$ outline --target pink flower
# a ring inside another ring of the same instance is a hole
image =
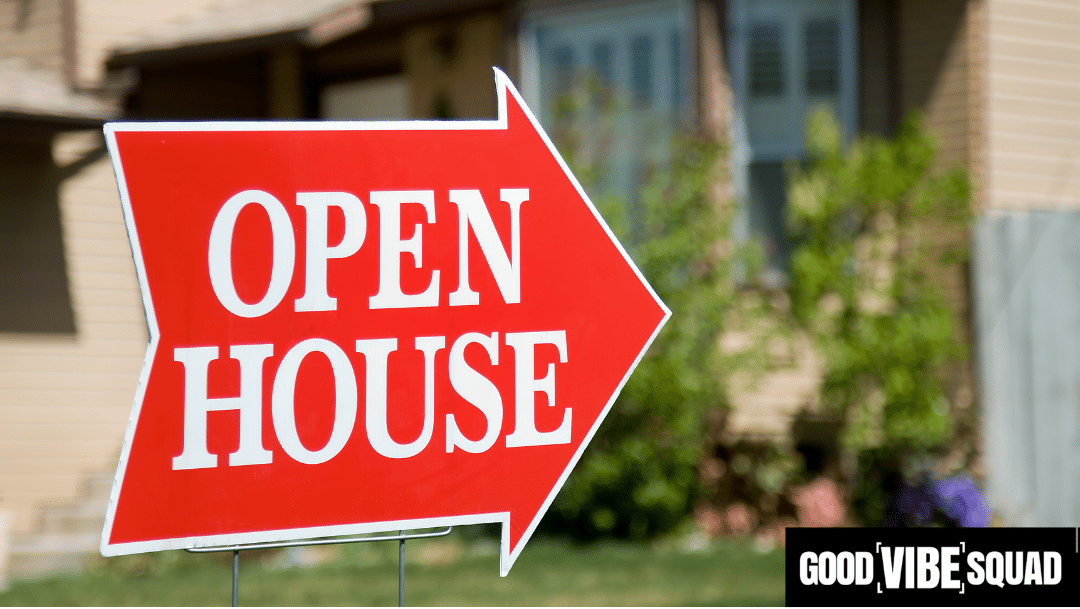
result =
[[[725,522],[731,533],[737,536],[743,536],[750,532],[755,526],[755,518],[750,509],[744,503],[734,503],[726,509],[724,517]]]
[[[794,489],[792,493],[792,500],[796,507],[800,526],[809,527],[842,527],[846,519],[846,511],[842,494],[838,484],[833,480],[826,478],[819,478],[809,483]]]

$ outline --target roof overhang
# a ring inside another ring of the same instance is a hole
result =
[[[66,131],[74,131],[100,128],[109,118],[97,118],[54,115],[7,110],[0,106],[0,129],[7,131],[50,133]]]
[[[110,68],[134,66],[256,50],[272,47],[294,44],[310,47],[318,47],[364,29],[372,22],[371,0],[242,0],[237,2],[219,4],[200,14],[181,21],[167,23],[147,33],[141,41],[116,50],[107,62]]]
[[[234,0],[217,4],[201,13],[182,20],[163,24],[145,33],[138,42],[114,50],[108,61],[109,68],[132,67],[254,51],[280,46],[295,45],[310,48],[317,48],[362,31],[397,27],[407,23],[505,6],[509,0]]]
[[[94,96],[72,91],[57,72],[29,68],[24,60],[0,60],[0,128],[7,130],[50,132],[97,128],[117,114],[114,105]]]

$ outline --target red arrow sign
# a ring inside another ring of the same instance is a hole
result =
[[[149,325],[150,341],[113,489],[100,547],[106,555],[485,522],[503,523],[501,573],[506,574],[606,414],[630,373],[670,314],[619,245],[507,77],[496,70],[500,113],[497,121],[424,122],[114,123],[105,128],[122,199]]]

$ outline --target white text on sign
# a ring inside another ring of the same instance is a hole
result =
[[[220,303],[232,314],[247,318],[259,317],[275,309],[283,299],[292,280],[296,257],[296,246],[290,217],[283,204],[274,196],[259,190],[246,190],[230,198],[219,211],[210,233],[208,255],[211,285]],[[296,194],[297,205],[304,207],[307,213],[305,294],[294,301],[294,310],[300,312],[336,310],[337,300],[327,294],[327,261],[354,255],[364,243],[367,231],[366,213],[362,201],[353,194],[345,192],[301,192]],[[529,189],[500,189],[500,199],[509,206],[511,217],[511,246],[509,255],[503,246],[479,190],[449,190],[448,199],[458,207],[458,288],[448,296],[450,306],[478,305],[480,295],[470,288],[468,235],[470,230],[477,240],[502,296],[507,305],[520,302],[520,207],[529,197]],[[417,223],[410,238],[402,238],[401,209],[403,205],[421,205],[428,224],[435,222],[435,199],[433,190],[371,191],[368,200],[378,207],[380,216],[379,291],[368,300],[370,309],[390,309],[434,307],[439,305],[440,271],[433,269],[428,287],[415,294],[403,293],[401,286],[401,264],[403,256],[408,254],[417,270],[423,266],[423,224]],[[251,204],[261,207],[269,217],[273,244],[271,277],[265,295],[256,303],[246,303],[238,296],[233,279],[232,250],[234,229],[241,210]],[[328,245],[328,210],[334,206],[345,214],[344,234],[338,245]]]
[[[207,252],[210,283],[220,303],[231,313],[244,318],[260,317],[275,309],[285,297],[295,269],[296,245],[289,213],[277,198],[261,190],[246,190],[230,198],[219,210],[211,230]],[[358,414],[358,383],[352,360],[344,348],[329,340],[311,337],[288,348],[274,374],[270,399],[271,422],[282,450],[295,461],[312,465],[326,462],[340,453],[352,436]],[[229,345],[227,356],[240,362],[240,396],[210,398],[207,387],[210,363],[222,357],[218,346],[175,347],[173,356],[184,368],[183,451],[172,460],[172,470],[185,470],[218,467],[218,456],[208,451],[207,420],[209,411],[239,411],[239,447],[228,458],[228,466],[271,464],[275,455],[263,446],[263,384],[265,363],[275,352],[274,344]],[[295,312],[331,311],[337,309],[337,299],[327,294],[327,261],[354,255],[364,244],[368,226],[362,201],[347,192],[297,192],[296,204],[305,208],[307,216],[304,294],[293,302]],[[528,189],[500,189],[500,199],[509,206],[511,222],[510,253],[505,250],[479,190],[449,190],[448,199],[458,207],[458,288],[448,296],[450,306],[478,305],[481,297],[469,284],[468,234],[474,234],[504,302],[512,304],[521,302],[520,207],[529,197]],[[398,338],[357,339],[353,349],[364,358],[364,421],[369,444],[380,455],[398,460],[415,456],[427,447],[435,430],[435,355],[447,345],[446,336],[414,337],[412,346],[424,356],[424,421],[421,434],[410,442],[399,443],[388,432],[388,358],[400,347]],[[428,287],[413,295],[401,289],[401,260],[408,254],[417,269],[422,268],[422,225],[418,223],[409,238],[402,238],[401,207],[408,204],[423,206],[428,224],[434,221],[434,190],[369,192],[369,201],[380,209],[379,290],[367,303],[370,309],[438,307],[440,271],[433,270]],[[555,363],[549,363],[544,377],[535,378],[536,346],[554,345],[561,363],[567,363],[566,331],[504,332],[502,341],[514,351],[514,430],[504,437],[507,448],[564,444],[571,442],[572,408],[564,407],[560,425],[552,431],[538,431],[535,421],[536,394],[543,394],[549,407],[555,407]],[[456,337],[450,349],[447,374],[455,393],[482,413],[487,425],[480,439],[470,439],[459,429],[452,412],[445,415],[445,452],[483,453],[496,444],[503,426],[503,398],[495,384],[465,362],[465,348],[475,343],[485,350],[492,365],[499,365],[499,331],[488,334],[472,332]],[[246,303],[236,294],[231,256],[236,222],[242,208],[253,204],[262,208],[269,217],[272,241],[272,268],[266,293],[257,303]],[[329,361],[334,381],[334,421],[330,437],[320,449],[310,450],[300,441],[296,419],[295,390],[301,362],[315,352]],[[343,236],[335,246],[328,243],[328,208],[338,207],[345,217]]]

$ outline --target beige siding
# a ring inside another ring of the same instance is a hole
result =
[[[78,77],[80,82],[90,84],[99,82],[104,74],[104,64],[110,50],[134,42],[139,35],[164,21],[198,13],[217,0],[185,0],[181,2],[170,0],[76,0],[78,51]]]
[[[1080,209],[1080,3],[1070,0],[989,0],[987,15],[988,59],[988,205],[995,208],[1048,209]]]
[[[972,160],[973,137],[971,120],[976,99],[971,89],[972,56],[970,52],[971,34],[969,9],[977,3],[966,0],[904,0],[898,4],[899,55],[901,108],[904,116],[917,109],[923,113],[926,125],[937,138],[943,164],[968,167]]]
[[[147,342],[144,317],[113,173],[107,159],[98,160],[67,180],[60,187],[59,199],[69,285],[75,317],[76,333],[55,335],[0,334],[0,505],[14,514],[13,530],[24,533],[34,527],[34,508],[71,499],[77,495],[82,475],[92,471],[110,471],[115,467]],[[61,136],[54,149],[61,166],[100,144],[100,135],[93,133]]]
[[[0,3],[0,58],[20,58],[27,61],[30,68],[58,70],[62,67],[61,0],[27,0],[23,1],[5,0]]]
[[[15,533],[29,532],[35,525],[37,507],[73,500],[85,473],[115,469],[147,341],[146,326],[111,165],[105,157],[63,181],[58,193],[67,284],[75,320],[75,333],[44,334],[0,333],[0,511],[12,513]],[[101,82],[108,50],[131,43],[141,33],[161,22],[200,11],[214,0],[74,0],[77,77],[83,86]],[[57,71],[63,69],[62,0],[0,0],[0,58],[20,58],[33,68]],[[69,164],[101,144],[100,133],[62,135],[54,148],[57,165]]]

